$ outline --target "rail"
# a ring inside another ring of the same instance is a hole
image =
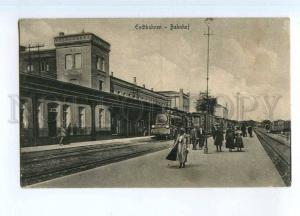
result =
[[[283,180],[287,186],[291,186],[291,149],[289,145],[287,145],[279,140],[272,137],[262,130],[258,128],[255,128],[254,130],[259,140],[277,169]]]

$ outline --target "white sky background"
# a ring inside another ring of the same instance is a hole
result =
[[[189,91],[193,97],[197,95],[199,91],[206,89],[206,65],[207,39],[203,34],[208,30],[202,19],[66,19],[53,19],[39,20],[21,20],[20,25],[20,41],[22,45],[42,43],[47,47],[53,47],[53,37],[57,36],[58,32],[73,33],[78,33],[82,31],[94,33],[111,44],[110,63],[110,71],[113,71],[115,76],[130,81],[136,75],[139,86],[146,83],[146,87],[156,90],[177,90],[182,87],[185,92]],[[289,35],[289,19],[224,19],[218,18],[213,21],[211,28],[213,34],[210,45],[210,71],[209,90],[214,95],[221,96],[218,101],[223,105],[227,104],[230,110],[231,118],[263,120],[270,118],[269,112],[274,96],[279,98],[278,102],[274,109],[273,119],[290,119],[290,81],[289,64],[290,60]],[[138,30],[134,28],[135,24],[190,24],[190,30],[156,30]],[[241,112],[238,118],[236,95],[238,91],[245,99],[245,112]]]

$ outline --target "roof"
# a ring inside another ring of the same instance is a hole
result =
[[[164,99],[165,99],[166,96],[162,94],[158,93],[160,92],[153,91],[149,89],[143,87],[132,83],[121,79],[113,76],[110,77],[112,82],[113,81],[115,80],[116,81],[125,83],[126,85],[130,85],[132,87],[138,88],[143,90],[149,93],[154,94]]]
[[[178,96],[179,96],[180,92],[176,91],[157,91],[159,93],[170,97],[171,96],[175,96],[173,95]],[[183,93],[184,96],[189,97],[189,95],[185,93]]]
[[[104,40],[98,36],[93,33],[87,32],[81,32],[83,33],[69,34],[59,35],[55,37],[54,38],[54,42],[56,46],[67,44],[87,42],[93,42],[97,45],[101,46],[109,50],[110,48],[110,43]],[[65,39],[67,38],[71,38],[69,40]]]

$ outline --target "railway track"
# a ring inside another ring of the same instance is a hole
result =
[[[109,144],[105,145],[94,145],[77,147],[61,149],[51,150],[46,151],[50,153],[46,155],[45,156],[45,151],[39,152],[29,153],[23,153],[21,156],[21,161],[24,163],[34,163],[47,160],[51,160],[56,158],[67,157],[71,157],[86,154],[88,154],[92,152],[103,151],[107,150],[108,151],[114,149],[121,148],[125,148],[129,146],[132,146],[134,144],[125,144],[120,142],[120,143]],[[145,141],[145,143],[151,142],[149,141]]]
[[[262,145],[271,159],[278,171],[286,185],[289,186],[291,185],[291,150],[290,146],[270,136],[262,130],[258,128],[254,129],[254,130],[256,134]]]
[[[124,160],[162,150],[169,148],[168,142],[149,142],[145,143],[125,144],[114,145],[110,145],[99,147],[102,145],[96,146],[90,146],[85,148],[75,149],[71,148],[60,154],[55,149],[54,152],[48,151],[49,155],[44,152],[45,160],[42,160],[43,156],[41,152],[36,154],[28,155],[21,157],[21,185],[26,186],[37,183],[63,176],[86,170],[112,163]]]

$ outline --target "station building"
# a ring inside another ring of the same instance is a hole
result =
[[[186,112],[190,112],[190,93],[184,93],[183,89],[180,89],[179,92],[173,91],[159,91],[157,92],[167,97],[169,102],[168,101],[169,105],[168,106],[174,109],[177,109]]]
[[[214,115],[216,119],[216,123],[222,124],[225,127],[227,127],[228,117],[229,112],[227,107],[226,107],[222,105],[217,103],[215,107],[214,108]]]
[[[111,47],[109,43],[92,33],[83,33],[65,35],[62,31],[54,40],[55,49],[44,49],[20,46],[20,124],[21,146],[32,146],[58,143],[62,127],[70,127],[70,141],[78,141],[102,139],[113,137],[149,135],[157,113],[173,106],[170,101],[170,95],[137,85],[136,78],[131,82],[119,79],[110,72],[109,55]],[[188,110],[182,97],[186,96],[181,89],[179,96],[179,109]]]

